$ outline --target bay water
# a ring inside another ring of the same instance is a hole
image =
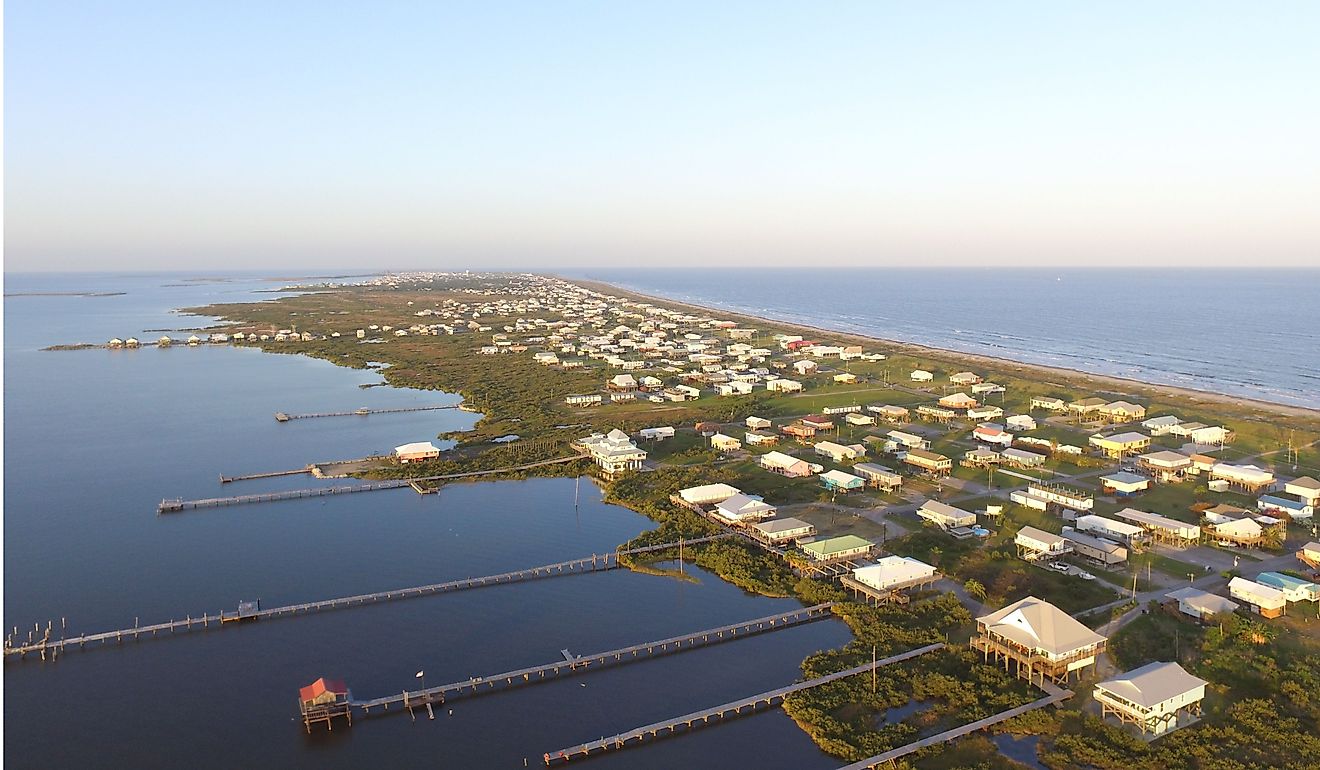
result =
[[[267,299],[280,282],[255,274],[203,280],[187,274],[9,275],[5,299],[4,486],[4,623],[7,632],[64,620],[67,636],[234,609],[241,599],[272,606],[490,574],[605,552],[652,525],[637,513],[601,502],[596,486],[567,479],[461,484],[424,497],[406,489],[157,515],[161,498],[197,498],[341,483],[294,476],[221,485],[219,476],[303,467],[308,462],[353,458],[469,426],[477,415],[443,411],[275,422],[273,412],[313,412],[455,403],[454,394],[358,385],[379,381],[381,375],[302,357],[224,346],[42,352],[46,345],[133,336],[146,340],[208,321],[171,314],[173,307]],[[562,648],[585,654],[784,611],[799,603],[753,596],[691,567],[697,583],[621,571],[553,578],[67,653],[54,662],[8,662],[4,672],[5,761],[15,767],[357,767],[393,764],[471,768],[539,766],[542,753],[789,683],[799,678],[802,657],[847,641],[847,628],[833,619],[718,646],[451,704],[430,720],[397,714],[305,733],[297,714],[297,689],[322,675],[344,679],[359,698],[418,687],[417,671],[432,685],[554,661]],[[599,767],[836,767],[780,710],[775,710],[592,760]],[[125,292],[114,296],[33,296],[38,292]]]

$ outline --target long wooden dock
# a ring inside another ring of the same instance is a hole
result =
[[[354,485],[345,485],[309,488],[224,497],[187,500],[179,498],[162,500],[158,507],[158,513],[170,513],[205,508],[220,507],[324,496],[349,494],[407,487],[411,480],[388,480],[386,481]]]
[[[935,643],[830,675],[802,682],[650,724],[608,737],[544,754],[543,758],[546,765],[587,757],[595,754],[642,744],[647,740],[674,734],[681,727],[691,730],[709,724],[712,719],[719,720],[752,713],[761,708],[770,706],[794,693],[881,667],[913,658],[945,647],[944,643]]]
[[[275,412],[275,419],[279,422],[288,422],[294,420],[332,417],[355,416],[365,416],[373,414],[401,413],[425,411],[459,409],[458,403],[451,405],[444,405],[373,409],[365,407],[350,411],[298,414],[293,414],[282,412]]]
[[[310,465],[300,469],[294,469],[230,476],[220,475],[220,483],[225,484],[240,481],[263,479],[295,475],[307,474],[312,472],[312,467]]]
[[[292,616],[504,584],[571,574],[606,571],[620,568],[620,558],[678,547],[679,542],[599,554],[567,561],[499,574],[322,600],[270,608],[241,609],[237,612],[204,613],[196,617],[189,615],[185,619],[83,635],[53,639],[54,628],[48,623],[44,635],[38,631],[25,642],[7,637],[3,650],[4,659],[23,658],[30,654],[39,655],[42,660],[94,644],[104,645],[191,631],[240,624],[233,621],[252,621]],[[692,546],[730,536],[727,532],[715,535],[682,541],[683,546]]]
[[[392,480],[360,484],[297,489],[255,494],[190,500],[179,498],[162,500],[158,507],[158,513],[173,513],[189,510],[335,495],[403,488],[425,481],[455,480],[527,470],[538,467],[571,462],[584,458],[585,454],[575,455],[502,468]],[[288,475],[292,473],[280,472],[272,475]]]
[[[1047,696],[1035,701],[991,716],[882,753],[878,755],[844,766],[839,770],[872,770],[893,762],[902,757],[933,745],[948,742],[1028,712],[1071,698],[1075,694],[1069,690],[1063,690],[1051,684],[1047,689]]]
[[[610,666],[619,665],[708,646],[764,633],[780,630],[831,616],[832,601],[821,604],[723,626],[593,654],[573,656],[562,650],[563,659],[546,664],[491,675],[369,700],[354,700],[349,703],[367,714],[378,708],[382,714],[392,706],[418,707],[431,703],[443,703],[459,697],[476,695],[538,683],[562,676],[570,676]]]

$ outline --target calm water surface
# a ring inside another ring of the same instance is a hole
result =
[[[12,297],[5,299],[5,627],[66,618],[71,633],[92,632],[233,608],[240,599],[259,598],[268,606],[493,573],[611,550],[651,524],[634,512],[601,503],[598,489],[584,481],[577,507],[573,479],[457,485],[425,498],[405,490],[156,515],[162,497],[192,498],[316,485],[306,475],[221,486],[218,475],[301,467],[311,461],[353,458],[470,425],[475,415],[448,411],[275,423],[273,411],[306,412],[455,402],[451,394],[359,386],[380,376],[309,359],[225,347],[41,352],[49,344],[135,336],[145,339],[198,322],[168,313],[175,306],[266,298],[271,284],[254,275],[226,282],[184,282],[181,275],[7,276],[6,291],[126,291],[117,297]],[[343,677],[361,698],[413,687],[420,669],[432,684],[552,661],[563,647],[583,654],[782,611],[798,603],[754,597],[701,572],[698,584],[618,571],[488,588],[70,654],[53,663],[6,664],[4,675],[5,760],[14,766],[151,767],[357,767],[401,763],[432,767],[521,767],[542,753],[793,681],[806,654],[847,641],[844,625],[826,621],[702,650],[453,704],[430,721],[394,715],[307,737],[296,719],[296,688],[321,675]],[[836,767],[778,710],[591,761],[603,767]]]

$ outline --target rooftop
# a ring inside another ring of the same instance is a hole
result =
[[[763,522],[753,525],[756,529],[766,534],[775,534],[777,533],[812,527],[810,523],[804,521],[793,517],[786,517]]]
[[[1106,690],[1142,708],[1150,709],[1164,702],[1206,685],[1207,681],[1190,674],[1175,662],[1152,662],[1107,681],[1096,683],[1095,688]]]
[[[840,536],[813,541],[802,546],[805,551],[818,557],[826,557],[832,554],[853,550],[871,547],[875,544],[856,535],[849,534]]]
[[[1027,647],[1042,650],[1053,655],[1062,655],[1081,648],[1102,643],[1105,639],[1053,605],[1034,596],[1030,596],[976,620],[988,631]]]

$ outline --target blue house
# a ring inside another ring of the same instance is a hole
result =
[[[847,491],[864,488],[866,482],[863,478],[837,470],[832,470],[819,475],[823,485],[829,491]]]

